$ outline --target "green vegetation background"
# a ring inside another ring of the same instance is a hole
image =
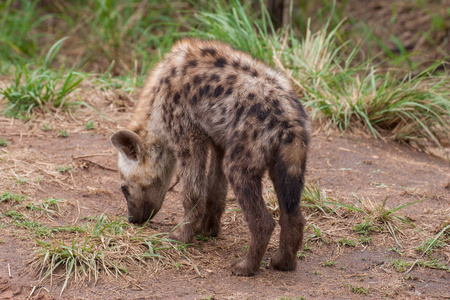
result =
[[[87,80],[102,88],[133,90],[140,87],[153,65],[161,59],[175,41],[183,37],[193,37],[223,40],[278,69],[291,78],[302,101],[310,107],[313,118],[324,117],[329,125],[336,126],[344,131],[360,126],[375,136],[387,136],[399,141],[419,146],[434,145],[442,148],[448,146],[449,118],[448,42],[450,29],[450,9],[446,0],[382,1],[359,11],[355,1],[348,0],[336,1],[327,0],[313,1],[292,0],[288,19],[284,26],[275,26],[281,20],[274,20],[265,6],[269,1],[238,1],[234,0],[194,1],[85,0],[29,1],[8,0],[0,4],[0,73],[12,79],[10,85],[0,90],[7,104],[4,115],[28,119],[36,108],[51,112],[54,108],[76,106],[84,100],[71,101],[69,96]]]

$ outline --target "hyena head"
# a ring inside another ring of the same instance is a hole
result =
[[[126,199],[128,208],[129,217],[129,221],[133,223],[142,223],[153,217],[160,210],[174,172],[175,160],[171,150],[160,141],[155,138],[146,138],[146,143],[144,144],[141,138],[134,132],[127,130],[120,130],[111,137],[111,141],[113,145],[119,152],[118,161],[118,166],[121,183],[121,189]]]

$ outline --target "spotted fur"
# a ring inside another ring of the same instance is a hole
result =
[[[302,242],[305,220],[301,213],[299,203],[304,181],[310,126],[307,114],[293,91],[290,82],[278,72],[248,55],[220,42],[191,39],[183,39],[174,45],[162,62],[155,67],[145,85],[129,128],[115,133],[112,138],[112,144],[120,151],[119,164],[122,188],[128,203],[130,222],[144,222],[160,209],[177,161],[183,186],[183,204],[185,211],[185,223],[172,236],[181,242],[191,242],[195,233],[215,236],[219,234],[221,217],[224,211],[228,183],[232,188],[247,221],[251,235],[250,245],[246,257],[233,263],[232,272],[238,275],[250,276],[257,272],[276,223],[266,209],[262,196],[261,179],[267,169],[275,188],[281,211],[280,221],[281,231],[279,248],[272,259],[270,266],[279,270],[293,270],[296,266],[296,254]],[[208,154],[210,163],[207,171]]]

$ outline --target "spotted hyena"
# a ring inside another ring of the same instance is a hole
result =
[[[228,183],[232,188],[250,229],[251,239],[247,254],[243,259],[233,262],[231,271],[237,275],[249,276],[257,272],[275,226],[275,222],[267,210],[262,195],[262,178],[266,170],[274,185],[281,212],[280,220],[281,230],[279,249],[271,260],[270,267],[279,270],[293,270],[296,266],[296,254],[302,242],[305,220],[301,212],[299,202],[304,183],[304,177],[309,136],[309,121],[304,109],[294,93],[289,81],[278,72],[248,55],[220,42],[191,39],[184,39],[176,43],[161,63],[157,65],[147,80],[128,130],[117,131],[111,139],[119,154],[118,163],[122,190],[127,202],[130,222],[141,223],[153,217],[160,209],[177,165],[183,186],[184,224],[173,233],[173,238],[186,243],[191,242],[195,234],[217,236],[221,228],[221,217],[224,211]]]

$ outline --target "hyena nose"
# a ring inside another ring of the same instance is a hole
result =
[[[129,222],[132,223],[136,223],[133,217],[134,216],[129,216],[128,219]]]

